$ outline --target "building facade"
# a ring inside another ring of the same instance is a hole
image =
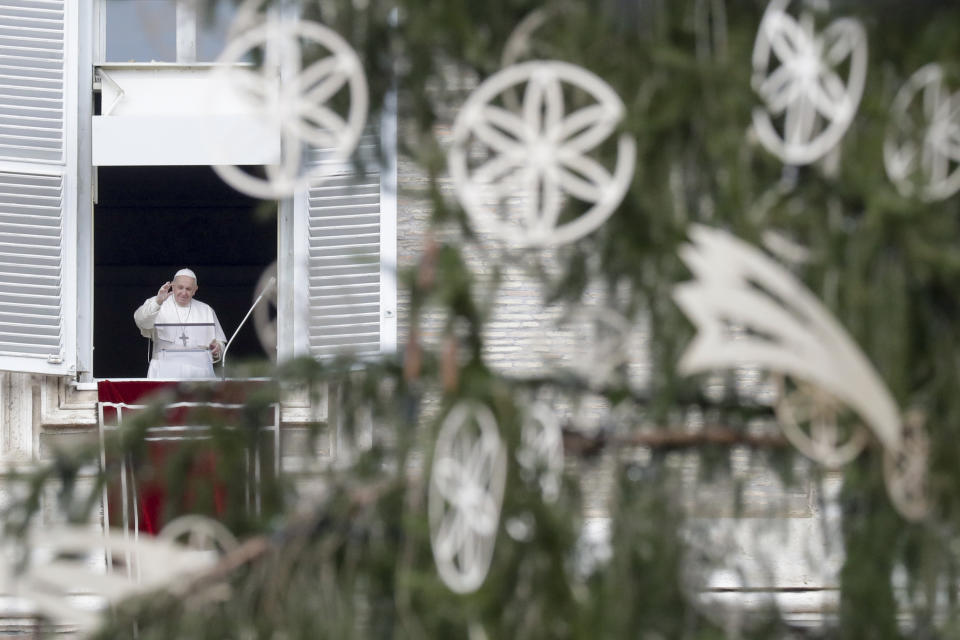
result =
[[[415,166],[395,160],[396,120],[390,113],[368,127],[360,147],[387,150],[359,168],[349,165],[331,179],[271,203],[237,194],[213,175],[213,165],[263,166],[276,162],[284,147],[280,132],[263,121],[247,97],[210,85],[231,16],[225,12],[213,33],[205,32],[189,0],[168,1],[148,32],[130,34],[122,13],[136,4],[119,0],[0,0],[0,255],[0,474],[24,468],[98,431],[98,381],[138,378],[146,371],[145,344],[132,322],[132,311],[180,267],[191,266],[199,275],[199,298],[215,306],[228,336],[234,332],[270,275],[276,274],[276,291],[264,305],[266,345],[255,339],[252,325],[241,328],[230,358],[267,357],[281,360],[308,353],[321,358],[346,348],[361,354],[390,354],[406,339],[408,299],[397,286],[397,270],[415,264],[429,232],[430,208],[416,193],[428,180]],[[486,355],[492,367],[521,374],[578,360],[586,325],[562,323],[562,309],[544,304],[539,282],[519,269],[506,269],[487,330]],[[779,485],[758,483],[757,502],[783,500],[782,514],[797,551],[773,560],[772,585],[754,584],[759,592],[771,586],[786,587],[797,599],[797,610],[808,610],[833,587],[802,559],[820,553],[823,517],[814,488],[782,495]],[[291,395],[282,405],[278,425],[291,452],[303,443],[294,435],[309,422],[327,422],[329,403]],[[603,521],[603,474],[584,472],[585,493],[594,496],[589,517]],[[642,333],[633,346],[633,374],[642,385],[649,376]],[[317,456],[334,459],[339,448],[335,425],[329,425]],[[473,267],[484,273],[484,255],[467,253]],[[749,540],[749,525],[729,535]],[[443,318],[435,318],[436,333],[425,340],[437,339]],[[730,515],[704,512],[708,520]],[[143,55],[137,41],[149,44]]]
[[[214,306],[227,333],[232,334],[272,273],[278,284],[260,310],[266,345],[257,341],[252,320],[242,327],[228,353],[237,361],[253,357],[287,358],[307,352],[322,357],[345,348],[360,354],[392,353],[396,342],[396,169],[371,161],[362,169],[347,166],[320,185],[268,203],[233,191],[213,174],[212,165],[258,166],[275,162],[282,142],[278,130],[264,124],[248,98],[217,86],[211,79],[235,9],[233,3],[220,3],[214,24],[203,23],[192,1],[134,3],[109,0],[11,0],[0,3],[2,87],[0,93],[0,296],[4,303],[0,331],[3,407],[2,460],[24,462],[44,456],[46,447],[97,425],[96,381],[144,377],[146,344],[133,326],[131,312],[182,266],[191,266],[199,273],[200,298]],[[323,407],[306,408],[294,402],[283,410],[284,423],[322,417]],[[369,127],[360,145],[375,148],[372,138],[392,125],[378,122]]]

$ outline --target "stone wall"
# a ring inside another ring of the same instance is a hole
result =
[[[3,499],[6,483],[2,480],[13,472],[30,470],[40,463],[51,460],[58,449],[66,451],[76,450],[83,444],[95,443],[99,437],[96,385],[77,385],[65,377],[6,372],[0,372],[0,505]],[[325,429],[313,450],[307,448],[307,425],[314,422],[326,424],[328,412],[327,396],[324,392],[317,405],[312,406],[305,392],[290,392],[281,406],[281,451],[284,468],[296,473],[311,471],[311,460],[322,466],[334,456],[338,447],[335,430]]]

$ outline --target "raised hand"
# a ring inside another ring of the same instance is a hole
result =
[[[158,291],[156,298],[157,305],[162,305],[165,300],[171,295],[172,291],[172,283],[168,281],[163,285],[162,285]]]

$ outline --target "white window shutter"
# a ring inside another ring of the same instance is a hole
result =
[[[307,314],[304,333],[309,351],[315,358],[326,359],[344,353],[362,357],[375,355],[393,348],[391,330],[395,333],[393,258],[395,251],[395,211],[384,210],[382,194],[383,174],[372,133],[362,139],[359,154],[361,161],[357,164],[340,163],[330,167],[330,176],[313,184],[298,208],[304,232],[300,241],[305,268],[298,270],[297,294],[307,298],[296,307]],[[324,152],[315,150],[314,163],[325,163]]]
[[[67,374],[76,368],[76,156],[77,73],[69,63],[76,60],[77,26],[75,0],[0,0],[0,369],[38,373]]]

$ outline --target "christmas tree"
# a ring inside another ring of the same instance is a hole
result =
[[[960,228],[960,8],[954,2],[649,0],[545,1],[302,0],[292,14],[336,32],[358,54],[369,91],[372,122],[386,109],[397,110],[401,212],[427,211],[417,261],[399,266],[405,309],[399,354],[378,360],[297,360],[280,365],[241,418],[203,415],[216,437],[183,453],[179,469],[216,450],[221,479],[249,474],[244,455],[262,446],[260,413],[294,387],[328,394],[351,454],[299,484],[284,474],[260,478],[260,512],[232,503],[220,517],[241,543],[209,569],[166,589],[130,599],[113,611],[97,637],[180,638],[456,637],[493,638],[951,637],[960,634],[957,600],[960,476],[953,460],[958,400],[956,302]],[[527,369],[490,356],[501,293],[519,276],[536,281],[558,348]],[[33,480],[25,502],[6,516],[6,531],[25,534],[46,485],[59,482],[62,509],[82,521],[97,496],[71,482],[94,450],[64,457]],[[800,547],[824,588],[812,616],[802,617],[782,593],[756,594],[777,582],[777,550]],[[107,460],[142,459],[143,439],[164,409],[138,415],[109,443]],[[799,535],[789,517],[799,495],[819,524]],[[281,1],[243,4],[262,17]],[[735,549],[745,529],[752,549]]]

